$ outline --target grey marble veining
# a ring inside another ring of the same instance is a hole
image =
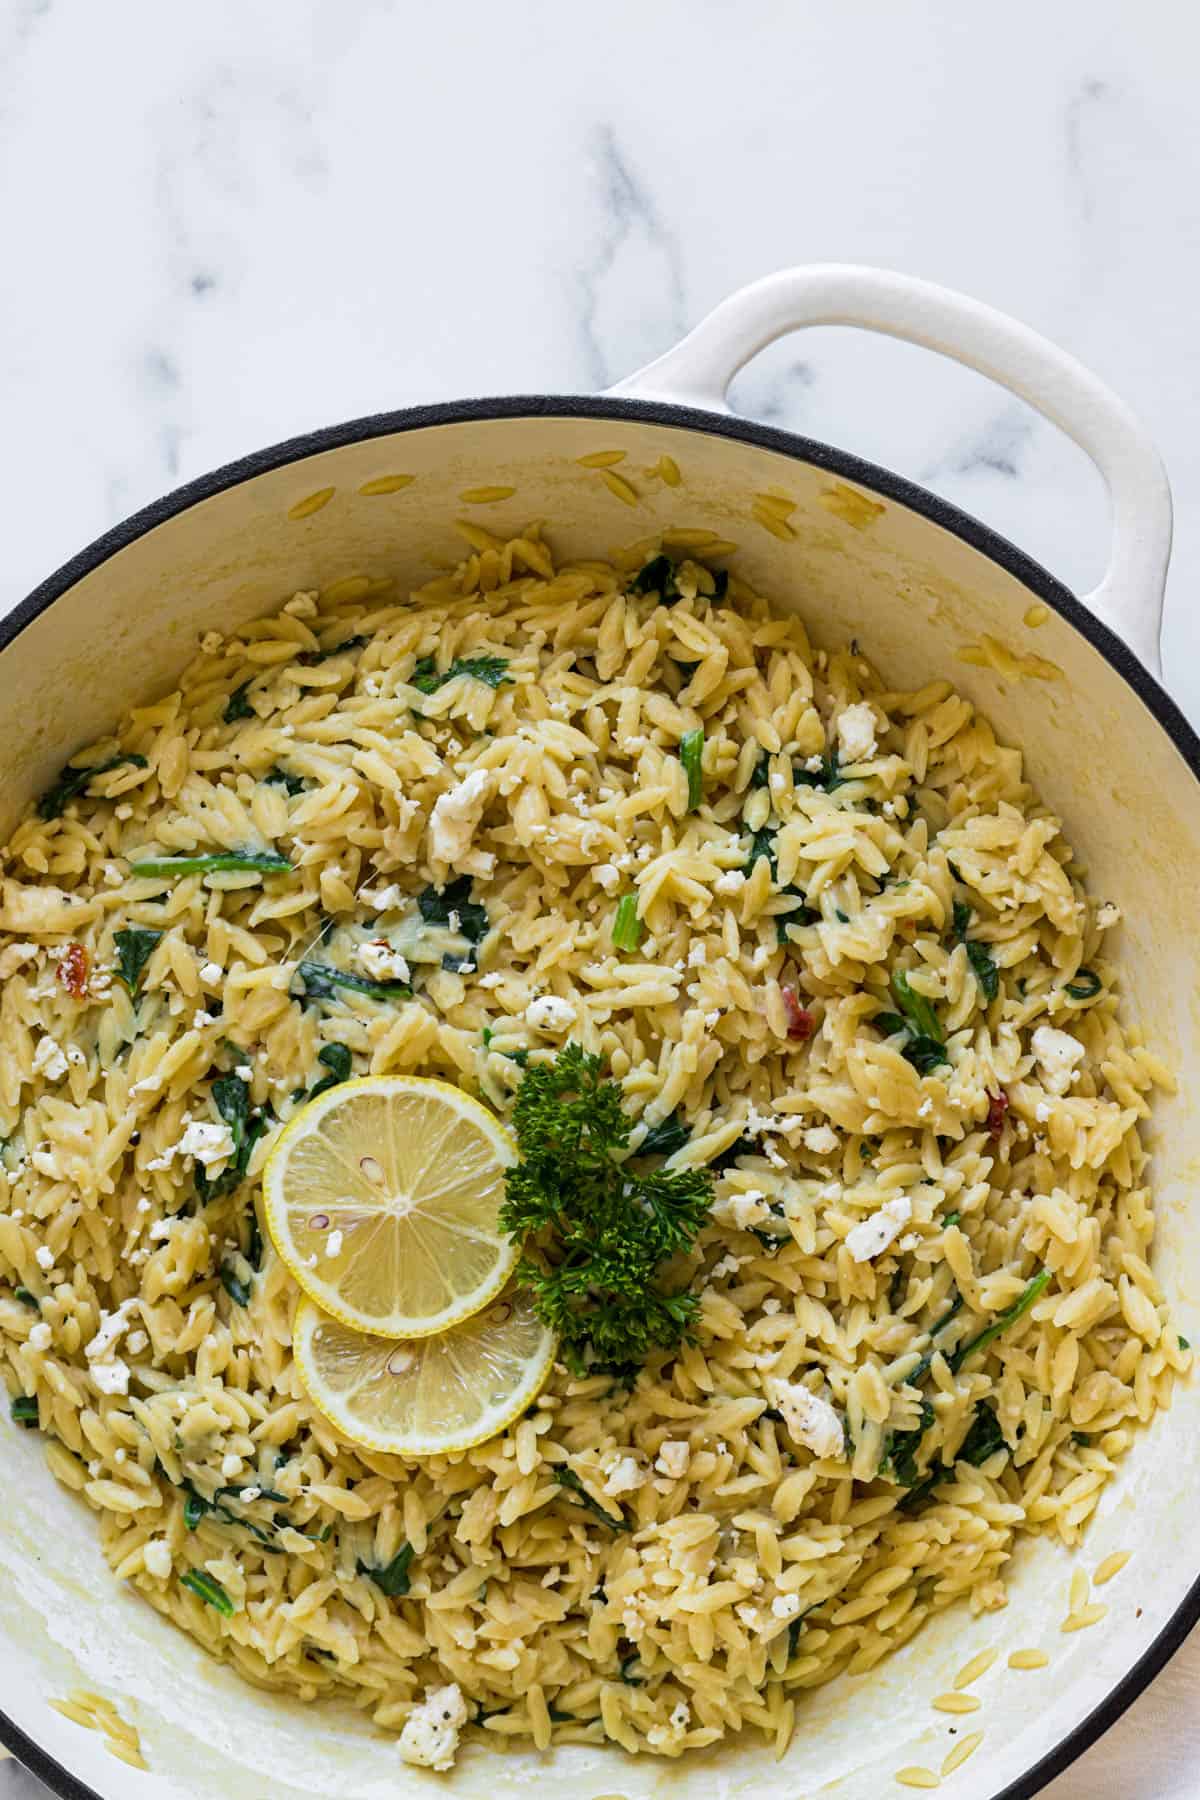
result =
[[[190,8],[143,0],[0,0],[0,458],[6,507],[0,610],[123,514],[224,460],[304,428],[408,402],[487,392],[600,389],[660,352],[734,287],[788,263],[832,259],[882,263],[958,286],[1024,318],[1090,363],[1146,419],[1172,470],[1178,523],[1164,642],[1169,685],[1200,724],[1200,449],[1195,297],[1200,288],[1200,112],[1194,100],[1200,17],[1184,5],[1016,0],[1001,12],[940,0],[909,6],[613,0],[600,10],[538,0],[418,8],[407,0],[215,0]],[[909,348],[816,330],[777,346],[738,377],[732,398],[743,412],[837,443],[918,478],[993,524],[1075,585],[1091,583],[1103,568],[1108,520],[1098,478],[1055,430],[981,380]],[[1059,1800],[1111,1794],[1139,1800],[1196,1795],[1198,1649],[1192,1649],[1089,1757],[1047,1791]],[[34,1800],[35,1782],[3,1764],[0,1800]]]

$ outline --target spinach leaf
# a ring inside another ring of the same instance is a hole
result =
[[[761,1154],[761,1147],[753,1137],[743,1135],[715,1157],[709,1166],[714,1173],[723,1173],[742,1157]]]
[[[438,673],[434,656],[419,658],[408,680],[408,685],[429,696],[451,681],[462,676],[471,677],[494,689],[513,679],[507,675],[508,660],[494,655],[486,655],[469,658],[456,658],[444,672]]]
[[[1102,984],[1100,978],[1091,969],[1080,969],[1066,986],[1065,992],[1074,999],[1081,1000],[1091,999],[1101,991]]]
[[[13,1288],[13,1298],[28,1308],[36,1312],[40,1312],[40,1304],[37,1298],[25,1286],[19,1285]],[[1187,1347],[1181,1343],[1181,1347]]]
[[[248,1212],[247,1244],[243,1254],[251,1269],[257,1272],[262,1269],[263,1239],[255,1206],[251,1203]]]
[[[325,1045],[318,1053],[318,1060],[329,1072],[315,1083],[309,1092],[309,1098],[314,1098],[328,1089],[349,1079],[352,1065],[351,1052],[343,1043],[336,1042]]]
[[[989,1003],[996,998],[999,988],[999,971],[987,946],[977,940],[967,940],[966,933],[973,914],[971,906],[956,899],[952,904],[952,940],[965,945],[969,962],[985,1000]]]
[[[262,779],[264,784],[284,787],[289,797],[294,797],[307,789],[307,783],[303,778],[276,765]]]
[[[303,987],[298,993],[294,984],[290,991],[292,996],[306,1002],[337,999],[340,988],[380,1001],[410,997],[413,989],[409,983],[398,980],[379,981],[325,964],[304,960],[298,964],[296,974]]]
[[[952,1371],[956,1374],[969,1357],[979,1350],[986,1348],[1029,1310],[1050,1282],[1052,1271],[1043,1268],[1029,1283],[1017,1300],[988,1326],[965,1344],[961,1346],[947,1359]]]
[[[304,666],[315,666],[335,657],[364,647],[370,640],[364,635],[353,635],[328,648],[303,652],[296,660]]]
[[[138,754],[121,754],[99,764],[81,768],[68,764],[61,771],[55,783],[39,799],[37,809],[39,816],[48,821],[60,816],[69,802],[83,792],[94,778],[121,766],[147,767],[147,758]]]
[[[224,1617],[232,1617],[236,1609],[233,1602],[221,1584],[206,1571],[191,1570],[180,1578],[181,1585],[194,1593]]]
[[[889,1440],[888,1459],[892,1476],[899,1485],[910,1488],[916,1485],[920,1475],[916,1459],[922,1440],[935,1418],[934,1408],[926,1398],[921,1399],[918,1424],[912,1428],[892,1433]]]
[[[972,1466],[979,1467],[997,1451],[1008,1448],[994,1408],[986,1402],[982,1402],[977,1408],[971,1425],[957,1453],[957,1460],[965,1461]]]
[[[703,797],[703,767],[702,762],[705,736],[703,726],[684,734],[680,741],[679,752],[688,783],[688,809],[694,811],[701,805]]]
[[[599,1521],[614,1531],[629,1531],[631,1527],[619,1508],[616,1515],[611,1514],[590,1495],[579,1476],[571,1469],[556,1465],[551,1472],[554,1480],[560,1485],[575,1494],[580,1505]]]
[[[751,834],[751,849],[743,870],[748,877],[752,873],[758,861],[764,857],[768,860],[772,881],[777,880],[777,861],[775,849],[775,829],[765,826]]]
[[[251,1299],[251,1291],[248,1285],[240,1279],[231,1261],[226,1261],[221,1264],[219,1273],[222,1286],[235,1304],[243,1308],[249,1307]]]
[[[13,1421],[27,1429],[38,1429],[39,1419],[38,1401],[35,1396],[16,1396],[11,1403],[10,1413]]]
[[[123,982],[132,998],[136,998],[145,966],[164,933],[160,930],[137,927],[131,927],[116,931],[114,938],[118,977]]]
[[[229,724],[256,717],[253,707],[248,703],[247,695],[254,678],[252,677],[234,689],[231,693],[222,716],[225,723]]]
[[[417,903],[421,917],[427,923],[455,929],[472,945],[478,945],[490,929],[486,907],[471,900],[472,881],[470,876],[461,876],[440,890],[428,885],[419,895]],[[457,916],[457,926],[452,924],[451,913]]]
[[[675,565],[666,553],[661,553],[648,561],[631,579],[628,591],[633,594],[658,593],[662,601],[668,604],[680,598],[676,577]]]
[[[140,860],[130,865],[131,873],[139,877],[177,877],[218,872],[257,872],[273,874],[291,871],[292,866],[287,858],[274,851],[243,850],[195,855],[180,855]]]
[[[388,1597],[402,1597],[410,1591],[411,1583],[409,1569],[416,1553],[410,1544],[404,1543],[389,1563],[379,1567],[372,1567],[359,1560],[357,1564],[358,1572],[366,1576]]]
[[[235,1191],[245,1178],[254,1145],[267,1128],[267,1120],[260,1114],[252,1116],[249,1085],[238,1075],[225,1075],[212,1083],[212,1096],[222,1118],[229,1127],[235,1152],[228,1166],[215,1181],[211,1181],[203,1165],[197,1161],[195,1168],[196,1189],[201,1202],[205,1203]]]
[[[971,940],[966,943],[966,948],[968,959],[985,1000],[989,1003],[996,998],[999,988],[999,974],[998,969],[987,947],[977,940]]]
[[[893,993],[902,1014],[913,1032],[940,1042],[942,1034],[932,1003],[927,997],[913,990],[905,973],[898,970],[893,973],[891,983]]]
[[[904,971],[894,971],[892,978],[892,990],[901,1013],[882,1012],[870,1021],[887,1036],[903,1031],[907,1040],[900,1048],[904,1056],[920,1074],[925,1075],[948,1062],[941,1028],[929,998],[914,992]]]
[[[669,1156],[689,1142],[691,1134],[690,1129],[680,1118],[679,1113],[675,1111],[651,1127],[634,1154],[639,1156],[652,1155]]]
[[[832,750],[826,750],[822,755],[820,767],[816,770],[810,770],[802,763],[793,763],[793,781],[795,786],[812,786],[831,792],[841,785],[845,785],[849,778],[842,777],[837,759]]]

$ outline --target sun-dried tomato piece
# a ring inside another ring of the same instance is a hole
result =
[[[987,1121],[987,1130],[990,1137],[997,1140],[1001,1135],[1010,1103],[1006,1093],[1002,1090],[996,1094],[988,1093],[989,1107]]]
[[[815,1020],[813,1014],[800,1005],[795,987],[784,985],[781,989],[787,1023],[787,1035],[790,1040],[800,1042],[808,1041],[812,1037],[815,1027]]]
[[[87,990],[91,961],[89,952],[83,945],[73,942],[66,946],[57,966],[58,979],[68,994],[77,1000],[83,998]]]

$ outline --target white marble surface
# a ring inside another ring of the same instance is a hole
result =
[[[1195,98],[1200,16],[1177,0],[1040,0],[987,9],[949,0],[833,7],[810,0],[613,0],[592,9],[561,0],[419,6],[408,0],[178,0],[0,0],[0,463],[5,501],[0,611],[125,512],[227,458],[314,425],[408,402],[490,392],[595,389],[659,352],[731,288],[785,264],[823,258],[876,262],[956,285],[1016,314],[1077,352],[1136,407],[1164,450],[1176,490],[1177,538],[1164,638],[1169,686],[1200,724],[1200,462],[1195,301],[1200,288],[1200,117]],[[746,373],[735,396],[742,409],[835,442],[913,475],[1005,531],[1074,585],[1088,586],[1104,566],[1106,519],[1099,483],[1078,452],[984,382],[892,344],[823,331],[785,345]],[[1111,1794],[1134,1800],[1198,1795],[1200,1645],[1178,1661],[1119,1728],[1050,1791],[1056,1800]],[[36,1782],[0,1767],[0,1800],[34,1800]]]

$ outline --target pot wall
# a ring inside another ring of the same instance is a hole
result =
[[[169,686],[206,627],[229,629],[291,595],[354,574],[395,575],[402,590],[462,551],[452,521],[466,515],[499,534],[541,517],[558,549],[597,556],[668,525],[708,526],[740,544],[735,567],[779,605],[802,611],[818,644],[854,637],[898,688],[947,678],[989,714],[1001,740],[1024,746],[1030,776],[1087,863],[1092,892],[1121,904],[1128,1012],[1178,1071],[1183,1091],[1155,1114],[1160,1232],[1156,1267],[1188,1336],[1200,1321],[1200,1241],[1186,1211],[1200,1150],[1195,1006],[1186,972],[1200,872],[1200,818],[1194,774],[1142,700],[1079,631],[1055,613],[1037,630],[1021,622],[1037,595],[981,551],[885,493],[874,517],[847,501],[841,477],[781,452],[688,425],[649,422],[610,404],[604,417],[574,416],[564,413],[425,425],[322,450],[196,502],[86,573],[0,653],[0,828],[4,831],[68,756],[101,735],[123,709]],[[1049,1545],[1026,1545],[1018,1559],[1007,1612],[977,1621],[958,1613],[933,1622],[878,1671],[805,1696],[795,1742],[782,1766],[753,1746],[670,1767],[589,1750],[536,1756],[466,1754],[453,1778],[455,1794],[502,1796],[536,1783],[545,1796],[739,1795],[876,1797],[903,1763],[938,1764],[955,1741],[948,1726],[985,1731],[984,1746],[953,1779],[963,1800],[998,1794],[1056,1748],[1148,1651],[1200,1571],[1189,1491],[1200,1476],[1200,1395],[1183,1387],[1110,1489],[1080,1560],[1089,1568],[1113,1548],[1140,1552],[1108,1592],[1110,1619],[1090,1632],[1060,1636],[1072,1560]],[[255,1692],[119,1589],[104,1565],[86,1512],[51,1479],[31,1438],[0,1419],[0,1629],[21,1648],[2,1709],[17,1726],[100,1794],[169,1800],[260,1800],[261,1794],[375,1797],[442,1791],[359,1718],[320,1714]],[[45,1703],[81,1685],[119,1697],[142,1731],[152,1774],[128,1771]],[[969,1655],[992,1643],[1004,1654],[980,1687],[985,1706],[967,1722],[928,1709]],[[1055,679],[1008,678],[958,659],[986,630],[1012,650],[1056,665]],[[795,542],[780,543],[749,518],[752,494],[770,487],[795,499]],[[640,503],[630,509],[578,457],[620,448]],[[1042,1643],[1053,1665],[1037,1675],[1006,1672],[1008,1650]],[[492,482],[516,487],[512,498],[487,506],[461,504],[461,491]],[[672,490],[640,473],[666,452],[680,464],[683,485]],[[362,497],[362,484],[400,472],[417,480],[389,496]],[[298,521],[288,511],[328,486],[329,503]]]

